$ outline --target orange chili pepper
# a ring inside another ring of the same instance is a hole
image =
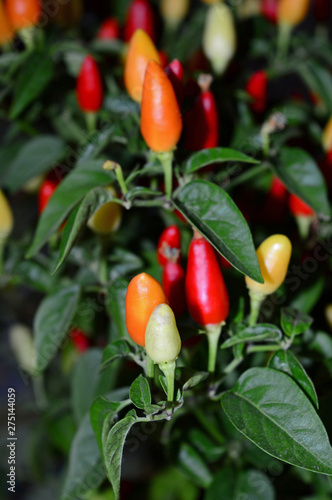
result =
[[[142,98],[143,85],[145,72],[149,61],[152,59],[158,63],[160,63],[160,57],[151,39],[147,33],[141,29],[135,30],[135,32],[130,41],[124,69],[124,82],[127,91],[134,101],[141,102]]]
[[[21,30],[35,25],[38,23],[40,17],[41,11],[41,4],[40,0],[6,0],[6,6],[7,14],[11,25],[15,31]]]
[[[162,67],[152,59],[148,64],[145,75],[141,109],[141,132],[148,146],[155,152],[168,152],[173,150],[180,138],[182,127],[182,122],[181,115],[174,89],[167,75]]]
[[[294,26],[302,22],[306,16],[309,8],[310,0],[280,0],[278,7],[278,13],[277,15],[278,19],[278,23],[284,23],[289,25]]]
[[[0,46],[1,46],[8,43],[12,40],[14,34],[6,14],[2,1],[0,1]]]

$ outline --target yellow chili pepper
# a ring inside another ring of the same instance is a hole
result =
[[[189,0],[161,0],[160,9],[163,17],[165,21],[166,25],[172,29],[175,29],[179,25],[186,15],[188,11],[189,7]]]
[[[122,207],[118,203],[110,201],[106,203],[95,212],[90,218],[87,224],[89,228],[98,234],[105,235],[111,234],[119,228],[121,222],[122,216]],[[116,198],[116,191],[111,187],[107,187],[108,191]]]

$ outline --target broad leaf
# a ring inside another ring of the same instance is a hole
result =
[[[131,385],[129,395],[131,400],[136,407],[140,409],[143,409],[151,404],[151,396],[149,384],[147,380],[143,375],[139,375],[133,382]]]
[[[313,158],[304,150],[297,148],[284,147],[280,152],[277,163],[275,167],[275,173],[286,186],[290,192],[294,193],[298,196],[314,210],[319,214],[330,218],[331,212],[327,194],[327,190],[323,176],[319,168]]]
[[[199,180],[195,180],[187,184],[179,191],[174,203],[176,207],[197,230],[237,269],[244,274],[261,283],[263,282],[251,234],[248,226],[242,214],[228,194],[215,184],[208,182]]]
[[[265,324],[261,323],[251,327],[248,327],[228,339],[222,344],[221,348],[223,349],[228,348],[241,343],[248,342],[269,341],[273,341],[277,342],[282,338],[282,334],[279,328],[273,325],[269,324]]]
[[[79,299],[80,293],[80,288],[75,285],[70,287],[64,288],[45,298],[40,305],[34,319],[34,342],[37,359],[36,358],[37,369],[39,372],[43,371],[54,357],[71,326],[72,320],[75,314]]]
[[[233,425],[250,440],[270,455],[293,465],[322,474],[332,475],[332,451],[326,431],[312,404],[296,383],[287,375],[279,371],[268,368],[252,368],[245,372],[239,379],[234,389],[223,394],[221,398],[222,407]]]
[[[106,301],[106,308],[114,324],[113,332],[115,332],[114,336],[116,336],[119,338],[128,337],[125,318],[125,301],[127,290],[128,285],[128,281],[127,281],[120,278],[113,281],[108,290],[108,293]]]
[[[281,325],[284,332],[289,336],[295,336],[303,333],[312,325],[313,319],[309,316],[295,309],[291,308],[282,308],[281,313]]]
[[[272,357],[269,362],[269,367],[283,372],[291,376],[293,379],[301,388],[306,394],[317,409],[318,409],[319,405],[317,396],[315,388],[312,381],[299,361],[290,350],[286,351],[280,350],[275,353]]]
[[[104,186],[111,183],[113,177],[102,169],[102,165],[100,161],[87,161],[79,164],[60,184],[49,201],[39,220],[34,240],[27,253],[28,258],[36,254],[49,238],[60,226],[77,203],[92,189],[98,186]]]
[[[187,161],[185,165],[185,172],[190,173],[194,172],[205,166],[209,165],[213,163],[228,162],[236,162],[256,164],[260,163],[260,162],[236,150],[228,148],[217,147],[215,148],[211,148],[205,149],[193,154]]]
[[[330,115],[332,112],[332,78],[330,73],[326,67],[312,60],[310,57],[305,64],[300,64],[298,70],[303,79],[308,86],[312,93],[318,96],[322,99],[326,106]]]
[[[184,384],[182,388],[183,391],[189,390],[208,378],[209,374],[208,372],[197,372],[197,373],[188,379]]]
[[[185,442],[181,442],[180,448],[177,459],[177,465],[185,475],[189,478],[196,484],[201,487],[206,488],[211,484],[212,480],[212,475],[201,456],[192,446]]]

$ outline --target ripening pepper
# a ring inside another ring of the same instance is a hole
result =
[[[188,13],[189,5],[189,0],[161,0],[160,7],[161,13],[164,20],[166,24],[169,28],[174,29],[178,26]]]
[[[82,111],[86,113],[97,113],[101,107],[103,99],[103,89],[101,77],[99,69],[95,61],[92,56],[88,55],[85,58],[82,64],[77,81],[76,88],[76,95],[79,106]]]
[[[187,309],[186,301],[185,286],[185,273],[182,267],[178,262],[174,262],[171,260],[165,264],[163,271],[162,278],[162,285],[167,299],[170,306],[174,313],[175,317],[177,317],[185,313]]]
[[[152,59],[148,64],[145,75],[143,89],[141,109],[141,132],[146,142],[150,149],[158,153],[167,153],[174,149],[180,138],[182,127],[182,122],[181,115],[174,89],[164,69]]]
[[[8,17],[10,24],[14,31],[17,31],[34,26],[38,23],[41,13],[41,4],[40,0],[6,0],[6,9]]]
[[[33,339],[32,331],[27,327],[21,324],[14,324],[9,331],[9,343],[11,348],[20,367],[29,374],[33,376],[36,372],[37,366],[37,355],[34,344]]]
[[[176,360],[181,349],[181,339],[177,327],[174,314],[169,305],[165,303],[161,303],[154,308],[150,316],[145,332],[145,346],[147,353],[154,362],[159,364],[170,363]]]
[[[9,20],[6,13],[3,2],[1,0],[0,5],[0,46],[6,45],[7,44],[13,39],[14,35],[13,30],[9,22]]]
[[[180,61],[176,59],[174,59],[165,67],[165,71],[172,85],[175,92],[179,107],[181,107],[183,98],[183,73],[184,75],[183,67]]]
[[[254,17],[259,16],[261,9],[261,0],[240,0],[242,1],[237,4],[237,14],[240,19],[246,19]]]
[[[145,345],[145,331],[152,312],[157,305],[167,303],[167,299],[161,286],[158,281],[146,273],[141,273],[134,277],[130,282],[127,289],[126,300],[126,323],[128,332],[133,341],[144,348]]]
[[[268,223],[280,224],[284,222],[284,219],[287,214],[287,210],[288,192],[284,185],[277,177],[273,177],[271,185],[266,197],[257,215],[260,221]]]
[[[209,7],[205,22],[202,45],[204,53],[209,60],[215,73],[218,74],[222,74],[235,53],[236,47],[236,34],[233,17],[231,10],[227,5],[218,3]]]
[[[102,24],[99,29],[97,33],[96,38],[102,40],[110,40],[119,39],[120,37],[120,26],[118,20],[115,18],[107,18]]]
[[[313,11],[314,17],[317,22],[324,23],[328,23],[330,19],[331,15],[331,1],[329,0],[314,0],[313,3]]]
[[[161,266],[165,266],[170,259],[174,262],[178,262],[180,258],[181,244],[181,234],[179,228],[175,225],[171,225],[164,230],[161,235],[158,241],[157,250],[157,256],[158,262]]]
[[[126,16],[124,28],[124,41],[130,41],[136,30],[144,30],[153,41],[157,40],[156,39],[155,18],[153,9],[150,3],[146,0],[134,0],[130,5]]]
[[[109,201],[99,208],[89,219],[86,225],[94,232],[101,235],[107,235],[112,233],[116,231],[119,227],[121,223],[122,215],[122,209],[121,205],[113,201]],[[107,187],[108,190],[115,199],[116,197],[116,191],[111,187]]]
[[[289,25],[293,27],[297,25],[302,22],[307,15],[310,3],[310,0],[279,0],[278,5],[278,13],[277,11],[278,24],[284,24]]]
[[[325,152],[330,152],[332,149],[332,115],[325,126],[323,133],[322,142],[323,148]]]
[[[160,64],[160,59],[159,54],[153,42],[147,33],[141,29],[138,29],[131,38],[126,58],[124,70],[124,82],[127,92],[134,101],[141,102],[142,98],[144,77],[149,61],[153,60]]]
[[[262,0],[262,4],[261,8],[262,14],[264,17],[270,21],[275,24],[277,23],[277,19],[278,7],[279,0]]]
[[[169,61],[168,54],[163,50],[159,50],[161,51],[158,51],[161,66],[166,69],[167,64],[168,66]]]
[[[0,245],[1,247],[10,234],[13,228],[13,215],[9,204],[5,196],[0,189]]]
[[[289,201],[289,207],[290,211],[295,218],[298,228],[300,235],[303,239],[307,239],[309,234],[311,224],[315,217],[315,213],[313,209],[308,205],[300,198],[294,194],[290,194]]]
[[[70,331],[69,336],[77,352],[82,353],[86,351],[90,346],[90,342],[89,338],[85,335],[83,331],[78,328],[74,328]]]
[[[267,85],[268,81],[267,78],[267,74],[264,70],[260,70],[251,75],[246,85],[246,89],[247,93],[251,96],[252,100],[251,105],[252,110],[257,113],[263,113],[266,107],[267,97]]]
[[[51,172],[47,177],[42,183],[39,189],[38,194],[38,208],[39,216],[43,212],[54,192],[60,183],[62,179],[57,178],[55,174]]]
[[[189,150],[196,151],[203,149],[216,147],[218,145],[219,135],[219,124],[217,106],[213,95],[209,88],[212,81],[212,76],[210,75],[201,74],[198,79],[198,83],[201,90],[200,94],[196,99],[193,105],[184,116],[184,147]]]

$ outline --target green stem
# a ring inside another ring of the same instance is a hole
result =
[[[267,159],[269,155],[270,145],[270,138],[268,133],[264,132],[262,134],[263,152],[264,155]]]
[[[154,365],[153,361],[146,352],[146,374],[148,378],[153,379],[154,377]]]
[[[254,326],[256,323],[258,318],[260,307],[262,303],[265,298],[265,295],[259,294],[257,292],[249,291],[250,301],[250,308],[251,306],[249,321],[249,326]]]
[[[313,221],[314,217],[310,216],[305,216],[300,215],[296,216],[296,221],[298,228],[299,233],[302,240],[307,240],[309,235],[310,229],[310,227]]]
[[[128,190],[123,174],[123,172],[121,167],[118,163],[108,160],[103,164],[103,169],[107,171],[114,171],[123,195],[126,196],[127,192],[128,194]]]
[[[222,445],[226,444],[225,443],[225,440],[223,436],[216,428],[211,422],[199,408],[194,409],[194,414],[197,419],[202,426],[210,435],[216,442]]]
[[[241,172],[238,176],[231,180],[227,183],[225,183],[224,188],[228,191],[239,185],[249,181],[259,175],[261,175],[268,171],[267,165],[265,164],[260,164],[258,165],[250,168],[242,173]]]
[[[277,49],[277,60],[282,61],[286,58],[288,52],[291,34],[292,30],[292,26],[289,24],[285,23],[281,23],[279,26],[278,42]]]
[[[162,165],[164,172],[165,185],[165,189],[166,199],[170,200],[171,199],[172,191],[172,175],[173,177],[172,170],[173,156],[173,151],[169,151],[171,152],[159,153],[157,156],[159,160]]]
[[[238,358],[234,358],[223,370],[223,372],[225,375],[230,373],[242,362],[244,358],[242,357]]]
[[[218,349],[218,344],[224,322],[223,323],[214,325],[206,325],[205,327],[208,343],[208,369],[209,373],[214,373],[215,371],[216,362]]]
[[[94,112],[85,112],[85,116],[87,128],[88,132],[91,133],[96,131],[97,119],[97,114]]]
[[[281,349],[281,346],[279,345],[258,345],[256,346],[249,346],[247,350],[248,355],[249,354],[255,352],[273,352],[277,351]]]
[[[37,376],[33,376],[32,378],[33,388],[37,406],[39,410],[45,410],[47,407],[47,399],[44,386],[44,382],[42,374]]]
[[[167,384],[167,403],[168,403],[167,407],[170,412],[171,415],[173,411],[174,389],[174,383],[175,375],[176,361],[171,361],[173,362],[159,364],[159,367],[165,375]]]
[[[29,26],[31,27],[24,28],[19,31],[19,36],[23,42],[26,48],[29,52],[33,50],[34,49],[35,41],[35,27],[33,26]]]

